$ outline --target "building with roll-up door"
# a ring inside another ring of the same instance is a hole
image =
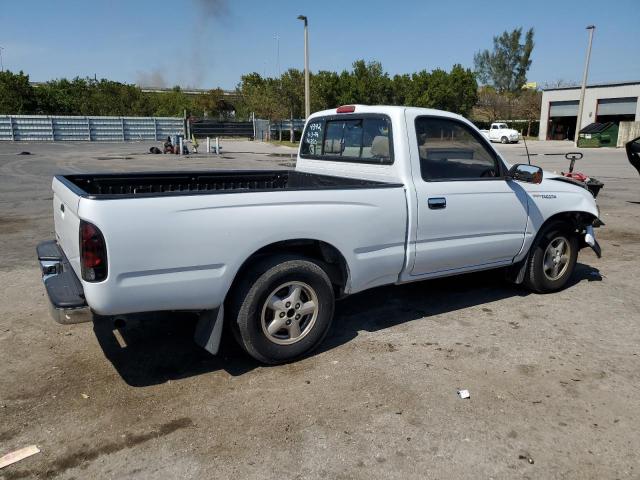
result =
[[[613,122],[618,125],[622,121],[640,121],[640,81],[626,82],[588,85],[585,92],[585,100],[582,119],[577,129],[577,118],[579,106],[580,87],[565,87],[551,88],[543,90],[539,136],[539,140],[574,140],[575,131],[593,123],[600,123]]]

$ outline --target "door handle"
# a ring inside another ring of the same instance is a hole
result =
[[[442,197],[434,197],[428,199],[428,205],[429,209],[442,209],[446,208],[446,198]]]

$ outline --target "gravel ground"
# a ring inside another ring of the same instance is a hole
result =
[[[34,252],[36,242],[53,237],[50,182],[53,173],[216,168],[284,168],[291,164],[291,149],[250,142],[223,142],[223,158],[202,155],[186,158],[145,154],[148,144],[0,143],[0,455],[36,443],[43,452],[0,470],[0,478],[401,478],[640,478],[640,335],[639,331],[640,179],[620,150],[588,150],[578,167],[606,182],[599,201],[606,226],[597,232],[605,254],[602,259],[583,249],[569,289],[553,295],[535,295],[503,283],[500,273],[492,272],[372,290],[339,301],[333,331],[317,353],[289,366],[265,367],[254,363],[225,337],[221,356],[211,357],[192,343],[194,320],[191,316],[140,318],[115,327],[111,321],[63,327],[50,320]],[[567,166],[563,157],[551,154],[573,150],[564,142],[529,142],[533,162],[557,172]],[[525,162],[523,144],[496,146],[510,162]],[[471,398],[463,401],[455,394],[458,388],[470,389]]]

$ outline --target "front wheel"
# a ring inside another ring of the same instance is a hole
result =
[[[567,224],[557,223],[548,227],[541,233],[539,238],[534,245],[528,261],[528,266],[525,279],[526,286],[539,293],[547,293],[560,290],[565,287],[574,270],[578,253],[578,240],[575,234]]]
[[[501,139],[501,143],[504,144],[510,143],[509,142],[509,141],[507,137],[505,136],[504,135]]]
[[[328,332],[332,321],[335,301],[333,287],[327,274],[319,264],[310,259],[280,256],[268,259],[257,264],[247,273],[234,292],[230,304],[230,319],[238,341],[250,355],[259,361],[269,364],[277,364],[293,360],[311,351],[320,344]]]

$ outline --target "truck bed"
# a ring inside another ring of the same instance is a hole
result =
[[[299,172],[292,170],[244,170],[239,171],[170,172],[150,173],[59,175],[55,177],[78,195],[83,197],[95,199],[107,199],[223,193],[237,193],[253,191],[350,189],[357,188],[386,188],[403,186],[398,184]]]

